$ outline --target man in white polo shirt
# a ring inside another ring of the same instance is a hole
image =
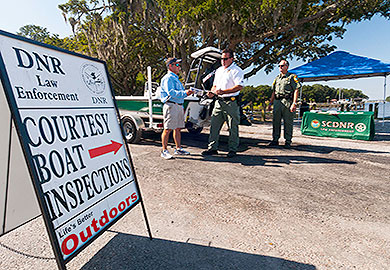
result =
[[[244,84],[243,82],[244,74],[241,68],[234,63],[234,52],[230,49],[223,50],[221,60],[222,66],[217,69],[212,89],[208,95],[211,97],[214,95],[218,97],[213,110],[211,122],[208,149],[202,152],[203,156],[218,154],[219,135],[223,124],[226,120],[229,130],[229,139],[228,143],[229,147],[229,151],[227,155],[230,158],[235,156],[239,145],[239,139],[238,126],[240,122],[240,117],[238,100],[238,96]]]
[[[173,58],[167,58],[166,64],[168,71],[161,81],[161,100],[164,104],[163,109],[164,125],[164,129],[162,133],[162,149],[161,156],[165,159],[170,159],[174,157],[167,150],[169,135],[173,129],[173,136],[176,147],[174,154],[179,155],[189,155],[190,153],[181,147],[181,129],[185,127],[184,120],[184,110],[183,105],[185,97],[194,93],[190,90],[185,90],[183,85],[180,81],[178,75],[181,68],[181,59]]]

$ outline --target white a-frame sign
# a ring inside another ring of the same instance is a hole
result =
[[[111,87],[105,63],[98,60],[42,44],[4,32],[0,30],[0,68],[1,80],[19,137],[35,190],[57,261],[59,268],[66,269],[65,264],[133,207],[141,203],[150,238],[151,234],[129,151],[120,126],[119,115]]]

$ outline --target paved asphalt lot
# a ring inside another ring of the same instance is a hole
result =
[[[204,158],[199,154],[207,145],[207,130],[197,137],[183,132],[183,146],[193,154],[167,161],[160,158],[160,137],[150,135],[139,144],[130,146],[154,239],[149,241],[140,205],[135,208],[71,261],[67,265],[68,269],[280,269],[300,269],[304,270],[327,269],[390,269],[390,177],[388,171],[390,160],[390,122],[383,128],[381,123],[377,124],[378,136],[371,142],[340,139],[302,136],[296,126],[292,150],[265,147],[271,138],[271,127],[269,123],[240,128],[241,142],[239,156],[227,160],[223,155]],[[56,264],[42,219],[38,218],[0,238],[0,269],[56,269]],[[222,134],[221,153],[227,154],[226,130]]]

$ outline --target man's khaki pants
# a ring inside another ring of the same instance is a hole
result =
[[[238,126],[240,121],[239,108],[237,101],[225,101],[217,100],[214,107],[212,114],[208,150],[218,150],[219,140],[219,136],[221,128],[226,120],[229,130],[229,139],[228,143],[229,147],[229,151],[237,152],[239,144],[239,135]]]

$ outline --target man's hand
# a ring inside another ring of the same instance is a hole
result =
[[[294,112],[296,109],[296,103],[293,103],[290,107],[290,112]]]
[[[190,90],[186,90],[186,92],[187,96],[188,96],[194,93],[194,91]]]
[[[207,92],[207,95],[210,99],[211,98],[217,95],[222,95],[224,93],[223,90],[219,89],[218,90],[214,88],[212,88],[211,91]]]
[[[220,95],[224,94],[224,91],[220,89],[217,90],[216,89],[214,93],[217,95]]]
[[[212,98],[216,95],[211,91],[209,91],[206,93],[207,97]]]

